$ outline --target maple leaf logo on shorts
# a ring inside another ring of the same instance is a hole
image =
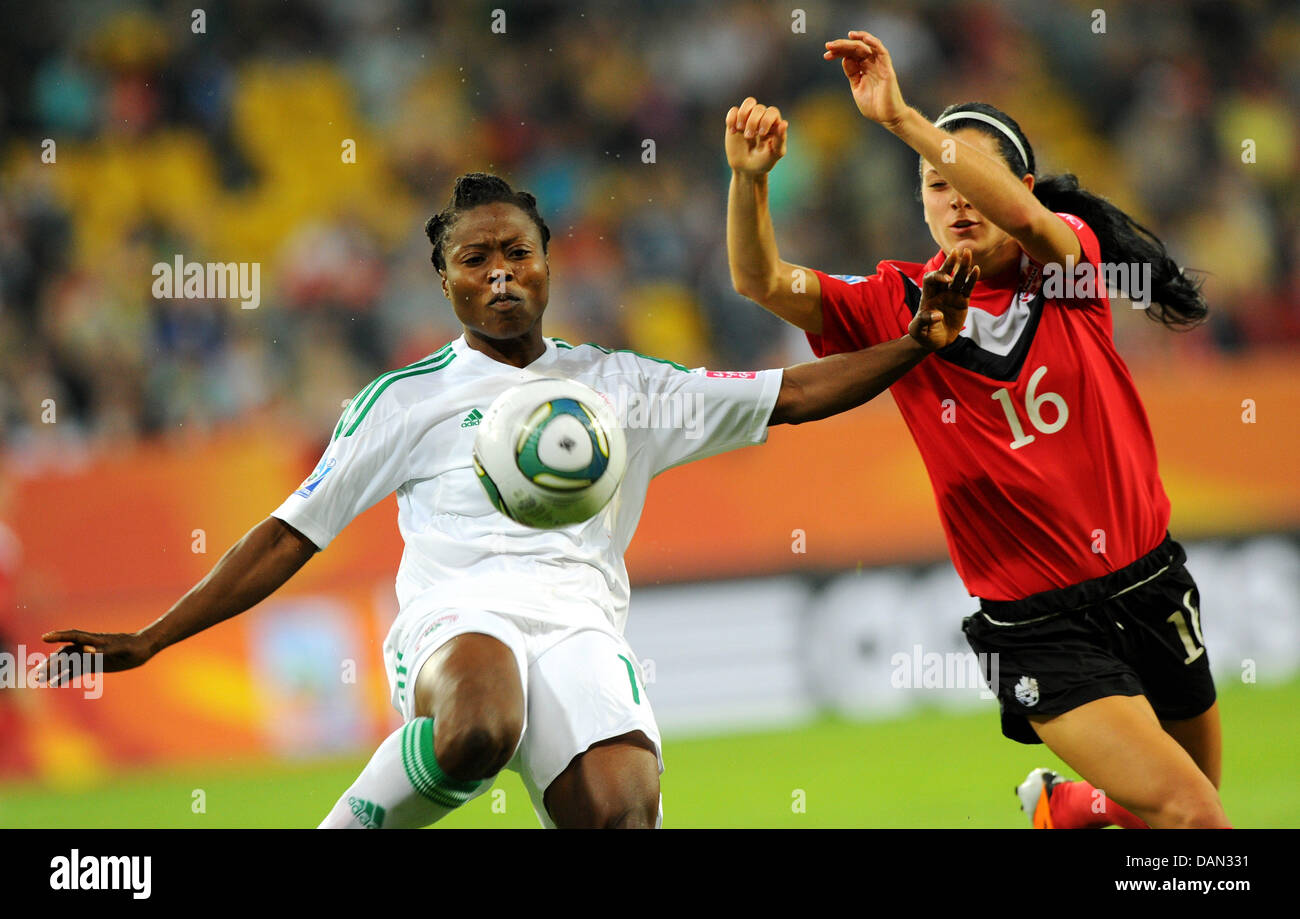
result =
[[[1015,697],[1022,704],[1029,708],[1036,705],[1040,697],[1038,683],[1036,679],[1023,675],[1015,686]]]

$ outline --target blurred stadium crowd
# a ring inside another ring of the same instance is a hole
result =
[[[1300,4],[1108,2],[1100,33],[1093,3],[1004,3],[538,2],[440,3],[427,0],[246,0],[205,6],[205,32],[194,34],[193,3],[52,2],[5,6],[0,33],[0,447],[36,459],[159,437],[197,436],[258,417],[326,437],[345,399],[381,371],[421,358],[461,331],[437,285],[422,227],[463,171],[487,169],[536,194],[551,229],[552,294],[546,332],[718,367],[778,366],[809,354],[801,338],[731,291],[726,262],[723,114],[748,94],[780,107],[791,123],[789,154],[773,175],[773,207],[784,258],[836,272],[871,273],[880,258],[926,259],[934,251],[916,199],[916,160],[904,146],[857,115],[838,66],[821,60],[822,42],[851,28],[870,28],[891,48],[906,99],[932,116],[948,103],[983,98],[1017,117],[1035,146],[1043,172],[1071,170],[1158,232],[1183,264],[1208,270],[1211,329],[1182,337],[1137,320],[1117,322],[1122,351],[1132,360],[1211,355],[1300,341]],[[181,254],[186,261],[259,262],[262,304],[153,298],[151,267]],[[42,424],[43,400],[55,399],[58,424]],[[506,9],[504,35],[491,30],[496,7]],[[45,139],[54,140],[54,163],[41,161]],[[345,140],[355,141],[355,163],[344,162]],[[806,32],[793,31],[798,9],[806,14]]]

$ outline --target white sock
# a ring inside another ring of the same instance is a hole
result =
[[[427,826],[488,789],[492,783],[491,778],[473,782],[459,782],[444,775],[434,757],[433,734],[433,718],[415,718],[386,738],[351,787],[345,792],[319,827],[323,829],[361,828],[417,828]]]

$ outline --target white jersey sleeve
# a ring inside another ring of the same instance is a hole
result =
[[[644,437],[653,455],[652,474],[656,475],[674,466],[766,440],[769,420],[782,383],[783,370],[777,369],[752,372],[709,371],[702,368],[689,371],[672,364],[642,359],[644,394],[627,394],[625,406],[620,406],[622,420],[629,436]]]
[[[410,446],[407,442],[408,410],[382,393],[371,401],[364,392],[344,412],[320,461],[311,474],[272,514],[292,526],[322,550],[358,515],[396,490],[409,479]]]

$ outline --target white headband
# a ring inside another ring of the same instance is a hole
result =
[[[1021,143],[1013,131],[1004,123],[993,117],[978,111],[960,111],[952,113],[941,118],[935,123],[935,127],[941,127],[946,123],[957,120],[971,119],[983,122],[994,127],[1009,139],[1021,156],[1024,167],[1028,170],[1029,166],[1026,153]]]

